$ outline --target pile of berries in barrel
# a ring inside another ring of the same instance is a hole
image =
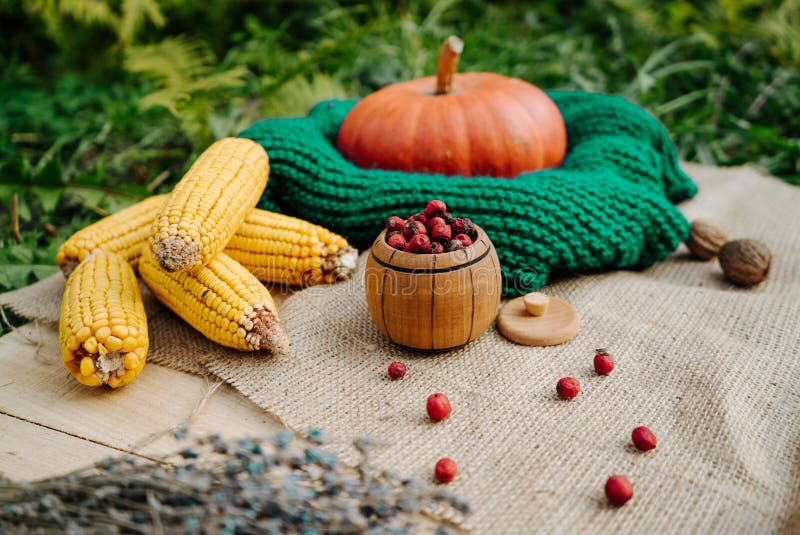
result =
[[[477,230],[471,219],[464,217],[453,217],[447,210],[446,204],[440,200],[432,200],[426,206],[423,212],[416,213],[405,219],[395,215],[388,218],[386,222],[386,241],[393,248],[407,252],[421,254],[437,254],[459,250],[471,246],[477,238]]]

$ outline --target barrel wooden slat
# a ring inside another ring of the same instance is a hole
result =
[[[382,299],[383,312],[387,335],[391,339],[397,343],[410,347],[427,350],[433,349],[431,311],[433,302],[432,295],[433,275],[419,275],[396,271],[387,270]]]
[[[386,264],[391,264],[391,260],[397,250],[391,247],[387,244],[385,239],[386,231],[383,231],[375,240],[371,248],[371,252],[375,259]]]
[[[475,330],[481,333],[487,329],[493,322],[498,312],[501,299],[502,285],[502,276],[497,255],[493,248],[485,261],[472,267],[472,281],[475,294],[483,297],[476,302],[473,321]]]
[[[434,300],[432,312],[433,338],[434,348],[441,349],[460,346],[468,342],[472,331],[474,299],[471,272],[471,267],[449,272],[446,276],[437,276],[434,285]]]
[[[392,249],[385,241],[385,230],[375,241],[366,265],[365,280],[368,306],[374,322],[380,331],[394,342],[407,347],[424,350],[443,350],[458,347],[480,336],[493,322],[500,302],[501,278],[498,258],[491,242],[482,229],[478,228],[478,238],[472,246],[462,250],[436,255],[407,253]]]
[[[380,267],[371,256],[368,256],[365,271],[365,283],[367,302],[373,320],[378,328],[384,336],[388,336],[385,326],[385,322],[383,314],[383,305],[382,301],[385,281],[386,277],[386,271]]]

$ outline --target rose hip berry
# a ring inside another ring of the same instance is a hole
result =
[[[556,387],[557,392],[560,397],[564,399],[571,399],[576,397],[580,392],[580,384],[578,380],[572,377],[564,377],[559,380]]]
[[[462,243],[463,247],[468,247],[472,245],[472,239],[467,235],[462,233],[454,235],[454,238]]]
[[[444,245],[445,251],[450,252],[458,250],[465,248],[464,247],[462,242],[456,239],[448,240]]]
[[[445,224],[441,224],[435,227],[434,227],[431,233],[431,239],[438,241],[445,242],[450,240],[452,236],[451,227]]]
[[[620,506],[626,503],[633,495],[633,486],[626,476],[620,475],[614,475],[608,479],[605,485],[605,493],[609,501],[616,506]]]
[[[447,211],[447,206],[443,201],[439,200],[431,200],[427,205],[424,211],[425,216],[429,219],[435,217],[442,217]]]
[[[469,218],[464,218],[460,217],[458,218],[454,218],[452,225],[452,229],[454,234],[465,234],[470,235],[470,234],[474,227],[474,225]]]
[[[435,477],[439,482],[446,483],[452,482],[458,472],[458,468],[456,462],[450,458],[446,457],[441,459],[436,463],[435,470]]]
[[[428,397],[426,407],[427,413],[430,418],[435,421],[440,421],[445,419],[451,414],[451,406],[448,397],[442,393],[435,393]]]
[[[428,230],[429,234],[432,232],[433,228],[439,225],[445,225],[446,223],[444,219],[440,217],[435,217],[430,219],[429,219],[426,224],[426,229]]]
[[[632,441],[637,448],[642,451],[648,451],[657,447],[657,439],[650,429],[645,426],[641,426],[634,429],[631,436]]]
[[[407,369],[406,365],[399,361],[395,361],[390,364],[388,370],[388,375],[390,379],[394,380],[401,379],[405,376]]]
[[[615,362],[613,356],[610,355],[606,349],[596,349],[596,354],[594,358],[594,368],[597,373],[603,375],[609,375],[615,366]]]
[[[405,222],[404,229],[404,236],[407,241],[410,241],[413,236],[421,234],[426,235],[427,231],[425,227],[420,221],[410,220]]]
[[[413,214],[408,220],[414,220],[426,225],[428,220],[427,216],[422,212],[421,212]]]
[[[427,235],[423,234],[418,234],[411,237],[403,251],[417,253],[428,253],[430,250],[431,244],[430,240]]]
[[[397,216],[390,216],[386,221],[386,229],[390,232],[394,231],[398,231],[402,232],[405,224],[405,220]]]
[[[396,232],[387,238],[387,242],[389,246],[399,250],[403,250],[406,247],[407,243],[402,233]]]
[[[455,218],[447,210],[446,204],[442,200],[435,199],[428,202],[423,212],[416,213],[403,220],[398,216],[394,215],[386,219],[386,243],[395,249],[418,254],[438,254],[462,249],[473,245],[478,236],[477,229],[472,221],[466,217]],[[412,244],[413,237],[418,235],[426,235],[430,243],[426,245],[422,239]],[[397,232],[401,232],[403,240],[391,237]]]

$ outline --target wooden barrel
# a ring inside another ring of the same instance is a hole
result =
[[[368,308],[378,329],[395,343],[410,348],[429,351],[442,351],[459,347],[480,336],[494,322],[500,302],[502,288],[500,267],[495,249],[485,232],[477,226],[478,236],[473,245],[461,250],[439,254],[415,254],[396,250],[385,242],[385,230],[375,240],[366,264],[365,281]]]

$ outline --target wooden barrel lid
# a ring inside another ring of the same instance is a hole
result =
[[[551,297],[547,310],[543,316],[532,316],[527,313],[522,296],[505,303],[497,318],[497,326],[503,336],[518,344],[533,346],[549,346],[563,344],[576,336],[580,328],[580,320],[579,315],[575,308],[567,302],[559,298]]]

